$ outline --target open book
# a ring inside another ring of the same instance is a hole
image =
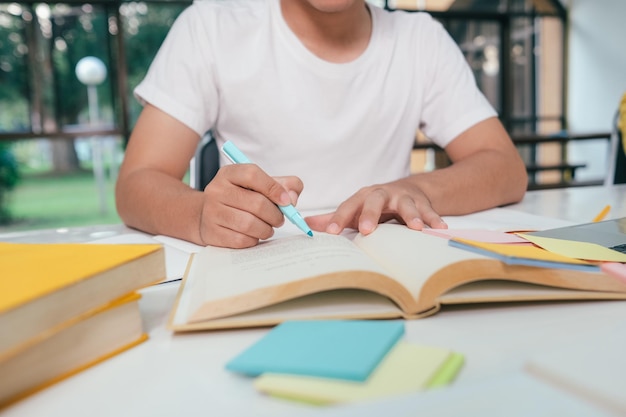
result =
[[[434,314],[445,304],[547,300],[626,299],[626,284],[600,272],[598,268],[587,270],[511,265],[499,260],[449,246],[447,239],[411,230],[402,225],[382,224],[369,236],[358,235],[352,240],[345,237],[318,233],[312,238],[300,235],[267,241],[248,249],[231,249],[207,247],[192,256],[169,321],[169,327],[175,331],[263,326],[273,325],[286,320],[334,318],[420,318]]]

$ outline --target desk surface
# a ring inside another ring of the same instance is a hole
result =
[[[249,379],[225,371],[224,364],[236,353],[249,346],[266,333],[267,329],[209,332],[175,335],[165,329],[165,323],[178,288],[178,282],[149,287],[142,292],[141,309],[150,340],[103,363],[49,388],[1,412],[1,416],[231,416],[368,415],[380,415],[381,409],[374,405],[370,408],[355,406],[336,408],[316,408],[270,398],[256,393]],[[461,388],[491,381],[508,381],[522,372],[528,359],[545,352],[586,342],[601,332],[610,332],[615,326],[626,322],[626,302],[573,302],[569,303],[519,304],[449,308],[427,319],[406,321],[406,341],[450,348],[466,355],[466,363],[454,385]],[[613,206],[608,218],[626,216],[626,186],[594,187],[529,192],[523,201],[509,208],[530,213],[577,222],[590,221],[607,203]],[[80,241],[79,234],[88,240],[125,230],[118,225],[110,228],[75,230],[81,233],[47,231],[40,237],[46,241],[62,240],[58,235],[70,236],[72,241]],[[385,409],[397,414],[416,415],[416,397],[385,401]],[[482,399],[492,404],[493,416],[512,406],[506,394],[522,395],[503,383],[498,398]],[[32,234],[0,235],[0,240],[31,241],[37,237]],[[481,400],[477,398],[475,408],[464,408],[468,415],[477,414]],[[556,411],[565,410],[563,403],[555,402]],[[626,386],[626,372],[621,375],[622,386]],[[621,369],[626,370],[626,363],[620,363]]]

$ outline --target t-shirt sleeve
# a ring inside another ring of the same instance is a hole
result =
[[[433,32],[428,37],[435,42],[430,43],[431,52],[428,59],[432,60],[424,97],[422,118],[420,127],[425,134],[439,146],[445,147],[460,134],[478,122],[497,115],[497,113],[478,88],[473,74],[459,47],[439,22],[432,20],[429,30]]]
[[[134,91],[135,97],[143,104],[148,103],[160,109],[186,125],[201,136],[214,125],[217,112],[217,91],[214,81],[211,54],[211,40],[206,21],[200,18],[193,4],[177,18],[156,55],[145,77]]]

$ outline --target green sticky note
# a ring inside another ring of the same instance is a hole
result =
[[[227,363],[226,368],[232,371],[254,376],[268,372],[312,376],[360,381],[365,380],[404,333],[404,323],[392,321],[354,320],[312,320],[308,321],[287,321],[277,326],[260,340]]]
[[[432,379],[428,382],[427,387],[430,388],[435,388],[447,385],[454,379],[462,366],[464,362],[464,356],[458,353],[453,352],[445,362],[441,366],[436,373]]]
[[[366,381],[362,382],[346,381],[325,378],[278,374],[264,374],[255,380],[256,390],[278,397],[319,405],[371,399],[392,395],[398,395],[437,387],[450,383],[458,373],[463,362],[463,356],[450,350],[399,342],[389,353]]]

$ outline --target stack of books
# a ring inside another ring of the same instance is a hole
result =
[[[138,304],[139,296],[136,290],[162,280],[165,276],[165,254],[161,245],[31,244],[0,243],[0,409],[52,384],[64,379],[146,340]]]

